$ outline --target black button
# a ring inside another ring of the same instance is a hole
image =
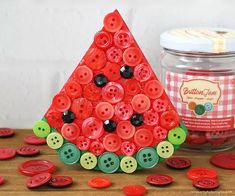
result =
[[[108,80],[105,75],[101,74],[97,74],[99,75],[96,75],[94,81],[97,87],[104,87],[108,82]]]
[[[74,121],[75,117],[74,113],[70,111],[65,111],[62,115],[62,120],[66,123],[72,123]]]
[[[141,126],[143,124],[143,120],[144,120],[142,115],[137,113],[135,114],[133,114],[130,120],[132,125],[137,126]]]
[[[103,124],[104,129],[108,132],[112,132],[116,130],[116,126],[117,126],[115,121],[111,120],[105,120]]]
[[[132,77],[133,77],[133,68],[129,66],[125,66],[121,67],[120,71],[120,75],[124,78],[128,79]]]

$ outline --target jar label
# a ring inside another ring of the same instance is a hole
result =
[[[170,97],[172,102],[175,106],[179,114],[184,122],[186,126],[189,130],[205,131],[224,130],[230,130],[234,129],[235,125],[234,119],[235,109],[235,75],[226,75],[218,76],[218,73],[213,74],[213,76],[206,76],[206,74],[191,73],[187,74],[183,74],[171,72],[166,72],[166,92]]]

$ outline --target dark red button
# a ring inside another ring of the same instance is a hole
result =
[[[95,188],[104,188],[109,187],[112,183],[109,179],[105,178],[98,177],[90,179],[87,183],[90,187]]]
[[[159,142],[160,142],[166,138],[168,134],[168,131],[165,129],[159,126],[158,126],[154,128],[153,131],[153,135],[155,139]]]
[[[73,183],[73,179],[71,177],[67,176],[53,176],[48,183],[49,186],[54,187],[65,187],[71,185]]]
[[[42,173],[38,174],[28,179],[26,183],[28,189],[29,188],[36,188],[41,186],[49,182],[51,178],[52,177],[50,173]]]
[[[148,176],[147,175],[146,182],[149,184],[156,186],[163,186],[171,184],[173,182],[173,178],[171,176],[160,174],[153,174]]]
[[[5,180],[3,176],[0,176],[0,185],[3,185],[5,182]]]
[[[105,149],[110,152],[115,152],[119,150],[121,146],[121,139],[115,134],[108,134],[104,137],[103,142],[103,144]]]
[[[137,80],[141,82],[142,82],[146,81],[150,79],[152,75],[152,71],[150,65],[143,63],[138,65],[137,65],[134,70],[134,76],[136,79]]]
[[[120,102],[116,104],[114,108],[115,114],[118,118],[122,120],[126,120],[130,118],[132,115],[133,114],[133,110],[131,104],[123,102]]]
[[[71,123],[69,124],[65,123],[62,128],[61,131],[63,137],[68,140],[71,141],[75,140],[80,134],[80,129],[75,123]]]
[[[161,115],[160,119],[160,123],[162,127],[168,130],[172,129],[178,126],[179,124],[179,119],[178,115],[174,110],[170,110],[170,111],[163,112]]]
[[[135,47],[129,47],[131,48],[127,48],[124,52],[123,55],[123,59],[124,63],[130,66],[134,66],[138,65],[141,61],[142,59],[142,55],[139,49]]]
[[[112,35],[109,33],[105,31],[100,31],[98,32],[97,32],[94,38],[94,41],[97,47],[104,49],[110,47],[112,44]]]
[[[3,147],[1,148],[0,149],[0,160],[5,160],[13,158],[16,156],[16,150],[12,148],[8,147]]]
[[[14,135],[14,130],[10,128],[0,128],[0,138],[6,137],[10,137]]]
[[[225,141],[226,143],[227,137],[226,131],[216,131],[212,130],[214,131],[207,131],[205,135],[208,142],[209,142],[213,145],[219,145],[224,143]]]
[[[58,111],[51,109],[49,109],[45,115],[45,117],[49,125],[54,128],[58,130],[59,131],[60,131],[64,123],[62,119],[62,113]]]
[[[103,68],[105,66],[106,62],[107,61],[105,52],[103,50],[96,48],[90,48],[85,55],[84,60],[86,65],[92,69],[93,70],[99,70]]]
[[[139,113],[143,113],[147,111],[150,107],[150,100],[146,95],[142,94],[138,94],[134,96],[131,101],[132,106],[135,111]]]
[[[85,119],[89,117],[92,113],[93,107],[91,102],[84,98],[77,98],[79,99],[75,99],[72,104],[71,110],[76,116],[76,118],[81,119]]]
[[[217,178],[218,174],[214,169],[204,168],[192,168],[194,169],[190,169],[187,173],[188,178],[192,180],[194,180],[202,177],[209,178]]]
[[[83,121],[82,127],[82,131],[83,135],[90,139],[97,139],[101,137],[102,136],[104,132],[103,128],[103,124],[102,121],[97,118],[94,117],[90,117],[88,118]]]
[[[93,77],[93,74],[92,70],[88,67],[84,65],[80,66],[80,64],[77,68],[76,73],[76,77],[77,81],[81,84],[86,84],[90,83]]]
[[[37,155],[41,152],[40,151],[37,147],[33,146],[22,146],[18,148],[17,148],[16,152],[18,155],[25,156],[32,156]]]
[[[88,84],[84,87],[83,91],[83,95],[85,99],[86,98],[91,101],[95,101],[100,100],[101,96],[101,89],[94,84],[95,83],[92,83]]]
[[[156,80],[152,80],[147,82],[146,83],[144,87],[144,91],[146,95],[152,99],[155,99],[160,97],[163,93],[163,91],[164,91],[162,86],[160,82]]]
[[[98,118],[102,120],[107,120],[112,118],[114,114],[114,109],[112,105],[110,103],[106,102],[100,102],[100,103],[96,105],[95,111]]]
[[[117,133],[120,138],[125,139],[129,139],[133,137],[135,133],[135,127],[129,122],[131,121],[120,121],[119,123],[118,121],[117,128]]]
[[[130,32],[122,30],[120,30],[114,34],[114,42],[116,46],[122,49],[127,48],[133,43],[133,39],[130,33]]]
[[[71,105],[71,101],[69,97],[64,93],[60,93],[60,94],[55,95],[53,99],[52,104],[57,111],[62,112],[63,112],[69,109]]]
[[[123,53],[122,54],[122,50],[118,48],[112,47],[106,51],[106,53],[107,57],[110,62],[117,63],[121,62]]]
[[[99,141],[93,141],[90,146],[90,152],[97,156],[101,155],[105,150],[103,144]]]
[[[120,67],[119,65],[115,63],[107,62],[107,63],[103,70],[104,75],[108,78],[109,81],[118,81],[116,80],[120,79],[121,75],[120,77]]]
[[[217,179],[207,178],[200,178],[192,181],[194,182],[192,183],[194,187],[204,190],[209,190],[214,189],[219,187],[219,181]]]
[[[147,129],[143,128],[138,130],[137,130],[134,136],[134,140],[137,145],[143,147],[150,146],[152,144],[153,140],[153,135],[151,131]]]
[[[111,32],[115,32],[119,30],[119,28],[120,30],[123,24],[123,21],[119,14],[115,11],[116,12],[110,13],[109,14],[105,16],[103,23],[104,23],[104,27],[107,31]]]
[[[131,155],[135,154],[136,150],[136,147],[134,143],[132,142],[126,141],[122,143],[121,146],[121,151],[124,155],[129,156],[133,156]]]
[[[223,152],[225,153],[220,153],[216,154],[211,157],[210,162],[211,163],[216,166],[222,168],[227,169],[231,169],[235,170],[235,153],[231,152]]]
[[[159,116],[157,112],[151,109],[151,110],[146,111],[143,116],[144,116],[144,123],[147,125],[153,126],[158,124],[159,118]]]
[[[109,102],[112,103],[116,103],[122,100],[124,96],[124,90],[122,86],[118,83],[114,82],[109,82],[106,86],[102,88],[102,96],[104,100]]]
[[[178,169],[185,169],[190,167],[191,166],[191,162],[188,158],[182,157],[170,157],[172,158],[168,158],[166,161],[167,166],[171,168]]]
[[[159,98],[160,99],[156,99],[153,103],[153,108],[155,111],[161,113],[159,112],[163,112],[167,110],[168,105],[166,100],[163,100]]]
[[[192,131],[190,130],[186,140],[187,140],[188,143],[197,144],[203,144],[207,142],[207,138],[205,137],[205,133],[201,131]]]
[[[139,94],[141,91],[141,87],[138,81],[134,79],[130,79],[126,80],[123,84],[124,90],[125,90],[125,94],[129,95],[133,95],[131,96]]]
[[[126,196],[143,196],[147,193],[147,189],[142,185],[128,185],[124,187],[123,188],[122,190],[123,192]]]
[[[90,146],[90,142],[91,143],[89,138],[87,138],[84,136],[79,136],[76,141],[76,146],[81,150],[88,150]]]
[[[80,85],[81,84],[76,83],[78,82],[72,81],[70,81],[66,83],[65,86],[65,91],[68,96],[72,99],[80,97],[82,93],[82,89]]]
[[[46,140],[44,138],[40,138],[34,135],[28,135],[30,136],[26,136],[24,139],[24,142],[31,145],[42,145],[46,144]]]

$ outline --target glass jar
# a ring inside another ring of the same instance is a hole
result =
[[[186,143],[183,145],[183,149],[191,150],[212,151],[221,151],[229,149],[235,146],[235,122],[234,118],[235,112],[235,31],[226,29],[190,28],[186,29],[178,29],[165,32],[161,36],[161,45],[163,49],[161,57],[162,75],[161,79],[165,87],[167,93],[189,132]]]

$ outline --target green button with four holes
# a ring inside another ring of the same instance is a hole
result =
[[[81,154],[80,150],[73,144],[71,143],[65,143],[60,149],[58,152],[59,152],[60,160],[64,163],[69,165],[77,163],[79,161]]]
[[[168,158],[172,156],[174,152],[174,146],[169,142],[167,141],[163,141],[161,142],[157,145],[156,150],[159,156],[163,158]]]
[[[98,165],[101,171],[103,171],[105,173],[113,173],[117,171],[118,170],[120,161],[118,156],[115,154],[110,152],[107,152],[103,153],[103,154],[99,156],[98,161]]]
[[[137,168],[137,162],[135,158],[131,156],[126,156],[124,157],[123,157],[120,163],[120,167],[123,172],[128,173],[133,173]]]
[[[82,167],[89,170],[95,168],[97,164],[97,158],[94,154],[87,152],[83,154],[80,159],[80,163]]]
[[[46,140],[49,147],[53,149],[59,149],[63,144],[64,140],[60,133],[56,132],[53,132],[48,135]]]
[[[47,122],[40,120],[42,121],[39,121],[35,122],[34,127],[33,125],[33,130],[34,134],[38,137],[40,137],[44,138],[48,136],[51,130],[49,124]]]
[[[168,134],[168,141],[175,145],[179,145],[183,143],[186,139],[186,135],[185,131],[181,128],[180,127],[176,127],[176,128],[170,130]]]
[[[136,157],[137,161],[141,167],[146,168],[151,168],[153,167],[158,163],[159,159],[158,155],[157,154],[155,149],[150,147],[146,147],[141,149],[137,152]]]

